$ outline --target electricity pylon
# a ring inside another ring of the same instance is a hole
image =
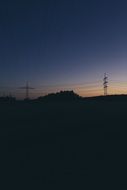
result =
[[[107,96],[108,92],[107,93],[108,87],[108,78],[106,74],[107,73],[104,73],[103,84],[104,92],[104,96]]]
[[[21,89],[25,89],[26,91],[26,98],[24,99],[28,100],[29,98],[29,90],[33,89],[35,88],[30,87],[28,81],[26,82],[26,86],[22,87],[19,88]]]

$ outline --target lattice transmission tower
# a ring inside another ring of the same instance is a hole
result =
[[[21,89],[25,89],[26,91],[26,95],[25,99],[27,100],[30,99],[29,94],[29,90],[34,89],[33,87],[30,87],[28,81],[26,82],[26,86],[22,87],[19,88]]]
[[[104,73],[103,84],[104,92],[104,96],[107,96],[108,94],[108,78],[106,73]]]

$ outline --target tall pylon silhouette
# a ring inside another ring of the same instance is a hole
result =
[[[33,87],[30,87],[28,81],[26,82],[26,86],[20,87],[20,89],[25,89],[26,91],[26,97],[25,98],[26,100],[30,99],[29,94],[29,90],[34,89]]]
[[[108,92],[107,88],[108,90],[108,78],[106,73],[104,73],[103,84],[104,92],[104,96],[107,96]]]

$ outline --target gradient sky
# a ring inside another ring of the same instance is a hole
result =
[[[97,95],[103,93],[103,76],[104,72],[107,72],[109,77],[109,93],[127,93],[127,7],[127,0],[35,0],[26,1],[14,0],[1,0],[0,3],[0,93],[16,92],[20,94],[24,93],[17,88],[25,85],[27,80],[35,89],[32,96],[44,94],[49,92],[62,90],[65,89],[73,89],[78,93],[83,96]]]

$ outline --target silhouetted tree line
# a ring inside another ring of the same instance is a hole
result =
[[[5,97],[0,97],[0,102],[15,102],[16,100],[16,98],[14,97],[7,96]]]

